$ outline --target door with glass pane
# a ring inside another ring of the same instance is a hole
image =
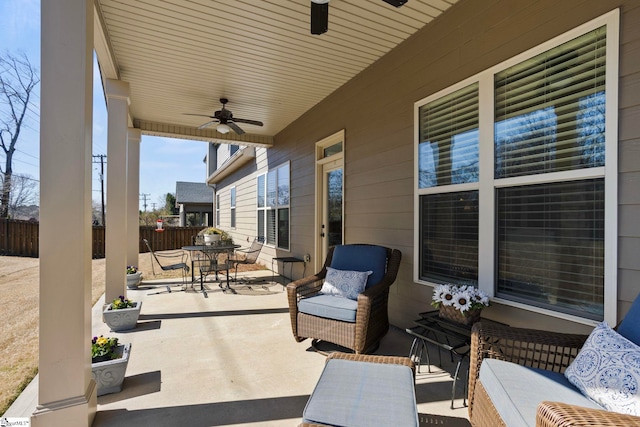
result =
[[[337,161],[332,163],[323,165],[323,211],[321,229],[320,235],[322,240],[322,260],[326,259],[328,248],[343,243],[343,168]]]

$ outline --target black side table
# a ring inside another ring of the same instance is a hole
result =
[[[410,350],[409,357],[417,361],[419,371],[423,350],[426,352],[427,362],[430,366],[430,359],[426,343],[430,343],[449,352],[452,358],[456,363],[456,368],[453,377],[451,404],[451,410],[454,406],[455,394],[457,381],[462,361],[468,356],[470,349],[470,345],[471,325],[464,325],[440,318],[437,311],[420,313],[421,318],[413,322],[417,325],[411,328],[407,328],[406,332],[415,337]],[[466,393],[467,385],[465,382],[465,391],[463,397],[463,405],[466,406]],[[438,351],[440,366],[441,364],[440,351]],[[429,365],[429,372],[431,372]]]

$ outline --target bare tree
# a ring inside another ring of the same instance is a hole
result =
[[[11,199],[13,171],[12,164],[13,157],[32,94],[34,89],[39,82],[37,71],[31,64],[26,55],[22,52],[15,56],[7,52],[0,56],[0,146],[6,155],[4,168],[0,167],[0,172],[3,178],[0,199],[0,218],[7,218],[9,214],[9,207]]]
[[[38,204],[38,182],[29,175],[15,173],[12,178],[12,184],[11,195],[9,203],[9,212],[11,216],[14,216],[21,206],[34,205]]]

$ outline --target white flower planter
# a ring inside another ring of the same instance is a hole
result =
[[[115,351],[121,357],[101,362],[92,363],[92,376],[97,384],[97,395],[100,396],[121,391],[130,355],[131,343],[124,345],[118,345]]]
[[[135,273],[131,273],[126,275],[127,283],[127,288],[130,289],[137,289],[141,281],[142,277],[142,272],[139,271]]]
[[[204,240],[205,244],[210,244],[221,240],[221,235],[219,234],[205,234],[204,236]]]
[[[134,302],[135,306],[130,308],[120,309],[116,310],[112,309],[112,304],[108,304],[103,313],[104,322],[110,327],[112,331],[116,332],[133,329],[136,327],[140,312],[142,303],[140,302]]]

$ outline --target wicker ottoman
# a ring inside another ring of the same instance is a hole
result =
[[[358,427],[369,426],[415,427],[419,425],[415,394],[414,367],[409,358],[335,353],[328,357],[325,367],[307,404],[303,413],[303,426],[317,425]]]

